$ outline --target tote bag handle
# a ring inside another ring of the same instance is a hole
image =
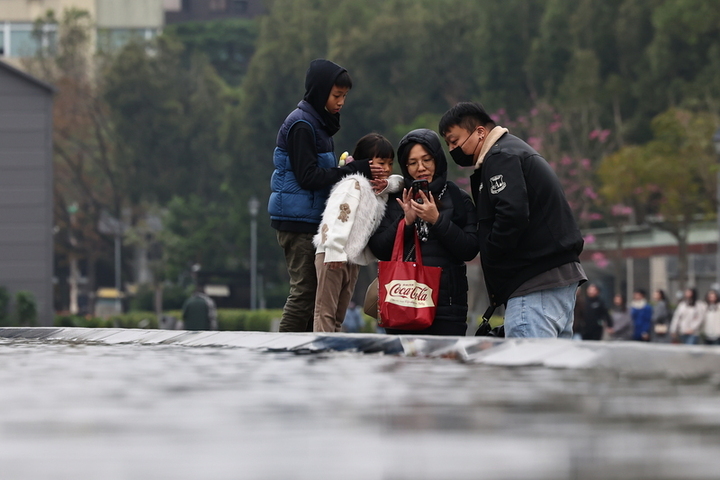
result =
[[[404,218],[400,220],[396,234],[391,260],[391,261],[403,262],[404,244],[404,233],[405,229]],[[419,239],[414,224],[413,226],[413,232],[415,245],[416,261],[415,263],[420,266],[423,266],[422,256]]]

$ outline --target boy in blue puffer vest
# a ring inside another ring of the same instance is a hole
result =
[[[285,120],[279,130],[273,159],[275,168],[271,181],[271,194],[268,207],[272,227],[276,230],[278,242],[284,251],[290,280],[290,293],[284,306],[280,332],[295,332],[312,331],[315,296],[317,284],[313,238],[318,229],[324,208],[332,186],[346,175],[360,172],[368,177],[382,175],[382,167],[373,166],[371,160],[359,160],[338,169],[332,136],[340,129],[340,111],[352,86],[352,81],[347,71],[339,65],[324,59],[317,59],[312,61],[306,74],[304,98]]]

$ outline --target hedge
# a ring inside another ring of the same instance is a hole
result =
[[[72,315],[56,315],[54,325],[58,327],[118,328],[133,328],[158,329],[158,320],[155,312],[141,311],[134,311],[119,315],[115,315],[106,319],[95,317],[87,317]],[[280,319],[283,311],[279,309],[266,310],[218,309],[218,322],[219,330],[226,331],[271,331],[273,319]],[[180,310],[164,311],[164,315],[180,319],[182,315]]]
[[[127,328],[158,329],[158,320],[155,312],[139,311],[134,311],[104,319],[96,317],[88,317],[68,315],[56,315],[54,325],[58,327],[116,328]],[[283,314],[281,309],[258,310],[234,309],[218,309],[218,316],[219,331],[262,331],[269,332],[272,328],[272,321],[275,319],[279,320]],[[376,333],[376,319],[363,314],[364,324],[362,332],[367,333]],[[180,319],[182,314],[180,310],[164,311],[164,315]],[[490,323],[494,327],[502,323],[503,317],[493,316]],[[480,323],[480,317],[478,317],[476,325]]]

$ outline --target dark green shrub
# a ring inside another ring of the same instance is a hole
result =
[[[271,329],[271,324],[273,317],[268,311],[264,310],[263,311],[258,310],[254,311],[246,311],[245,316],[244,326],[243,330],[248,331],[260,331],[269,332]]]
[[[109,328],[113,326],[111,321],[109,319],[105,319],[98,317],[86,316],[88,317],[78,317],[78,326],[88,328]]]
[[[9,314],[10,299],[10,295],[7,288],[0,286],[0,326],[9,326],[10,321]]]
[[[223,309],[218,311],[218,326],[219,330],[230,331],[240,331],[245,330],[245,317],[240,312],[242,311],[235,309]],[[181,311],[177,316],[181,319]]]
[[[163,310],[173,310],[182,309],[183,303],[192,293],[192,288],[184,287],[180,285],[170,285],[163,288]],[[148,310],[155,310],[152,307]]]
[[[163,287],[163,310],[170,310],[181,309],[184,302],[191,294],[191,290],[180,285],[168,285]],[[144,285],[139,288],[137,293],[130,299],[129,306],[130,311],[138,311],[151,312],[155,310],[155,289],[150,285]]]
[[[154,329],[158,328],[158,322],[155,313],[150,311],[136,311],[114,316],[107,319],[68,315],[56,316],[53,324],[57,327],[118,328],[143,328]],[[219,309],[218,314],[219,331],[270,331],[273,319],[280,319],[283,311],[279,309],[271,310],[258,310],[254,311],[241,309]],[[182,310],[170,310],[163,313],[181,320],[182,316]]]
[[[218,328],[222,331],[270,331],[273,319],[279,319],[282,315],[282,309],[251,310],[243,309],[218,309]],[[182,311],[168,311],[166,314],[182,319]]]
[[[35,325],[37,318],[37,305],[33,294],[28,291],[18,291],[15,296],[15,317],[19,325],[24,326],[31,326]]]
[[[147,285],[143,285],[138,290],[136,294],[130,299],[129,306],[130,311],[154,311],[155,308],[154,303],[154,298],[155,294],[154,289]]]
[[[73,315],[61,315],[55,317],[54,326],[59,327],[73,327],[96,328],[112,328],[113,324],[111,320],[97,317]]]
[[[144,312],[129,312],[119,315],[115,315],[109,318],[109,327],[122,328],[141,328],[158,329],[157,315],[153,312],[146,311]]]
[[[363,326],[361,330],[362,333],[377,333],[377,320],[364,313],[362,315],[364,322]]]
[[[74,327],[78,326],[76,323],[76,317],[72,315],[56,315],[54,321],[54,326],[59,327]]]

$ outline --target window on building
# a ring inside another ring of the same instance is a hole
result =
[[[5,56],[18,58],[23,57],[31,57],[37,55],[43,48],[46,53],[53,55],[56,51],[57,39],[57,29],[56,25],[44,25],[40,39],[33,35],[33,25],[29,23],[17,23],[5,22],[0,24],[0,54]]]
[[[192,0],[182,0],[182,11],[185,12],[191,12],[192,10]]]
[[[34,55],[38,49],[37,43],[34,38],[33,40],[31,27],[28,23],[26,30],[25,25],[11,25],[10,34],[9,57],[29,57]]]
[[[242,0],[230,0],[230,12],[242,14],[247,13],[248,7],[248,1]]]
[[[227,0],[210,0],[209,3],[209,9],[210,11],[219,12],[223,12],[227,10]]]
[[[105,52],[114,52],[119,50],[127,44],[133,41],[141,42],[151,40],[157,36],[158,32],[156,29],[99,29],[97,37],[98,41],[98,51]]]

